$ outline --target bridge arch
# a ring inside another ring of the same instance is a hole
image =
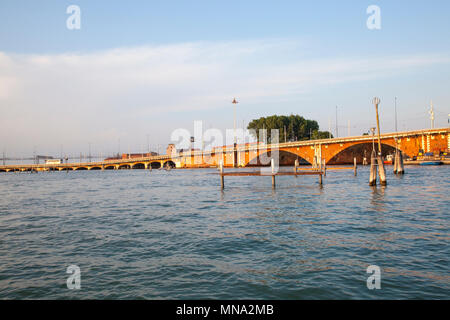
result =
[[[88,170],[101,170],[102,168],[98,166],[93,166],[95,167],[92,167]]]
[[[140,163],[135,163],[132,165],[132,169],[146,169],[146,164],[144,163],[138,162]]]
[[[293,166],[297,158],[300,164],[310,164],[309,160],[305,160],[306,156],[295,150],[287,150],[279,149],[278,152],[279,162],[280,166]],[[249,159],[245,164],[245,166],[270,166],[270,158],[272,153],[270,149],[259,149],[256,153],[252,150],[250,151],[251,155],[250,154]],[[261,159],[262,156],[266,159]]]
[[[327,164],[353,164],[354,158],[356,157],[358,163],[362,163],[365,156],[369,164],[373,147],[372,141],[369,142],[365,142],[353,144],[349,144],[348,146],[343,148],[339,148],[335,151],[331,152],[332,153],[325,158]],[[381,143],[382,147],[382,154],[384,158],[389,154],[394,154],[395,150],[395,144],[386,141]],[[377,153],[378,147],[377,141],[375,142],[375,149]],[[399,146],[400,151],[402,146]]]
[[[88,170],[88,168],[86,167],[77,167],[73,169],[77,171],[82,170]]]
[[[104,170],[114,170],[115,168],[115,166],[113,165],[106,165],[104,168]]]
[[[161,168],[161,163],[159,162],[151,162],[150,164],[152,169],[157,169]]]
[[[120,164],[118,167],[119,170],[126,169],[131,169],[131,164],[127,163],[125,164]]]
[[[165,162],[164,161],[163,167],[166,168],[170,167],[171,168],[175,168],[176,166],[176,165],[173,161],[169,160]]]

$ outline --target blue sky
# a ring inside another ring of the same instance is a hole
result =
[[[192,130],[193,120],[204,120],[204,127],[229,128],[233,127],[233,115],[230,102],[235,95],[238,99],[238,124],[266,115],[296,113],[318,121],[324,131],[335,127],[335,108],[337,104],[340,136],[347,135],[350,120],[350,135],[359,135],[374,124],[373,108],[369,101],[376,95],[382,98],[381,113],[382,131],[392,131],[394,127],[394,96],[398,97],[399,129],[421,129],[429,126],[427,108],[432,98],[436,108],[436,126],[446,126],[450,100],[449,80],[450,62],[450,1],[149,1],[2,1],[0,5],[0,106],[3,115],[0,120],[0,147],[11,153],[27,155],[37,148],[39,153],[58,153],[62,144],[65,152],[76,154],[87,151],[90,142],[94,152],[106,154],[116,152],[119,138],[122,151],[140,151],[150,135],[150,144],[164,146],[169,143],[171,132],[178,127]],[[66,7],[76,3],[81,9],[81,30],[66,29]],[[370,4],[381,7],[381,30],[368,30],[366,9]]]

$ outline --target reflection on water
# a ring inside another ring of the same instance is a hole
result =
[[[277,176],[277,189],[271,189],[271,177],[226,177],[225,190],[221,192],[219,179],[214,170],[189,170],[155,171],[133,170],[94,172],[8,173],[0,174],[0,298],[96,298],[100,299],[161,298],[177,299],[218,298],[318,299],[363,298],[449,298],[450,281],[449,276],[449,167],[430,168],[407,167],[407,175],[395,178],[388,170],[388,187],[368,187],[368,168],[360,169],[356,178],[352,173],[329,171],[321,189],[315,176]],[[382,290],[371,291],[366,288],[366,267],[374,264],[380,266],[382,273]],[[81,267],[82,289],[78,291],[67,290],[65,269],[72,263]]]

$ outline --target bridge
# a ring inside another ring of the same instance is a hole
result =
[[[372,148],[373,136],[364,135],[363,136],[301,141],[272,144],[259,143],[217,147],[207,151],[186,151],[179,153],[175,152],[171,154],[129,159],[118,159],[93,162],[66,163],[60,164],[34,164],[0,165],[0,172],[83,170],[110,170],[133,169],[155,169],[164,167],[183,168],[217,167],[222,162],[225,167],[240,167],[269,165],[271,157],[278,158],[280,165],[292,165],[296,159],[311,164],[320,159],[328,164],[354,163],[352,158],[356,158],[358,163],[362,163],[365,158],[369,158]],[[438,154],[450,151],[450,128],[439,128],[381,134],[381,142],[384,155],[392,153],[397,145],[406,157],[418,156],[421,152]]]

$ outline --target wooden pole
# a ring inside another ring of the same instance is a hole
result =
[[[375,150],[372,150],[371,158],[370,171],[369,185],[371,186],[375,186],[377,182],[376,183],[377,178],[376,163]]]
[[[398,150],[397,147],[395,151],[394,163],[394,167],[393,171],[395,175],[396,174],[398,169]]]
[[[354,157],[354,175],[357,176],[357,164],[356,157]]]
[[[381,185],[385,185],[387,184],[386,180],[386,176],[385,171],[383,160],[381,155],[378,155],[377,159],[378,165],[378,172],[380,179],[380,181]]]
[[[379,121],[378,106],[379,102],[380,104],[380,99],[378,98],[374,98],[374,102],[376,110],[377,129],[378,137],[378,153],[381,157],[381,144],[380,129]]]
[[[400,150],[398,151],[399,157],[397,170],[397,174],[403,174],[405,173],[404,168],[404,166],[402,152]]]
[[[320,173],[319,176],[319,184],[322,185],[323,184],[322,177],[322,173]]]
[[[297,170],[299,163],[297,158],[294,163],[294,166],[295,178],[297,178]]]
[[[324,176],[326,176],[327,169],[326,168],[326,161],[324,158],[323,163],[323,168]]]
[[[271,160],[272,176],[272,188],[275,188],[276,187],[275,180],[275,165],[273,157]]]
[[[378,173],[380,177],[380,181],[381,185],[386,185],[386,178],[383,160],[382,155],[381,145],[380,128],[379,120],[378,107],[380,100],[379,98],[375,97],[373,101],[375,105],[376,113],[377,126],[378,138],[378,155],[377,159],[378,165]]]
[[[224,172],[223,167],[223,162],[221,161],[220,160],[219,167],[221,182],[221,188],[223,191],[224,187],[224,181],[223,170]]]

